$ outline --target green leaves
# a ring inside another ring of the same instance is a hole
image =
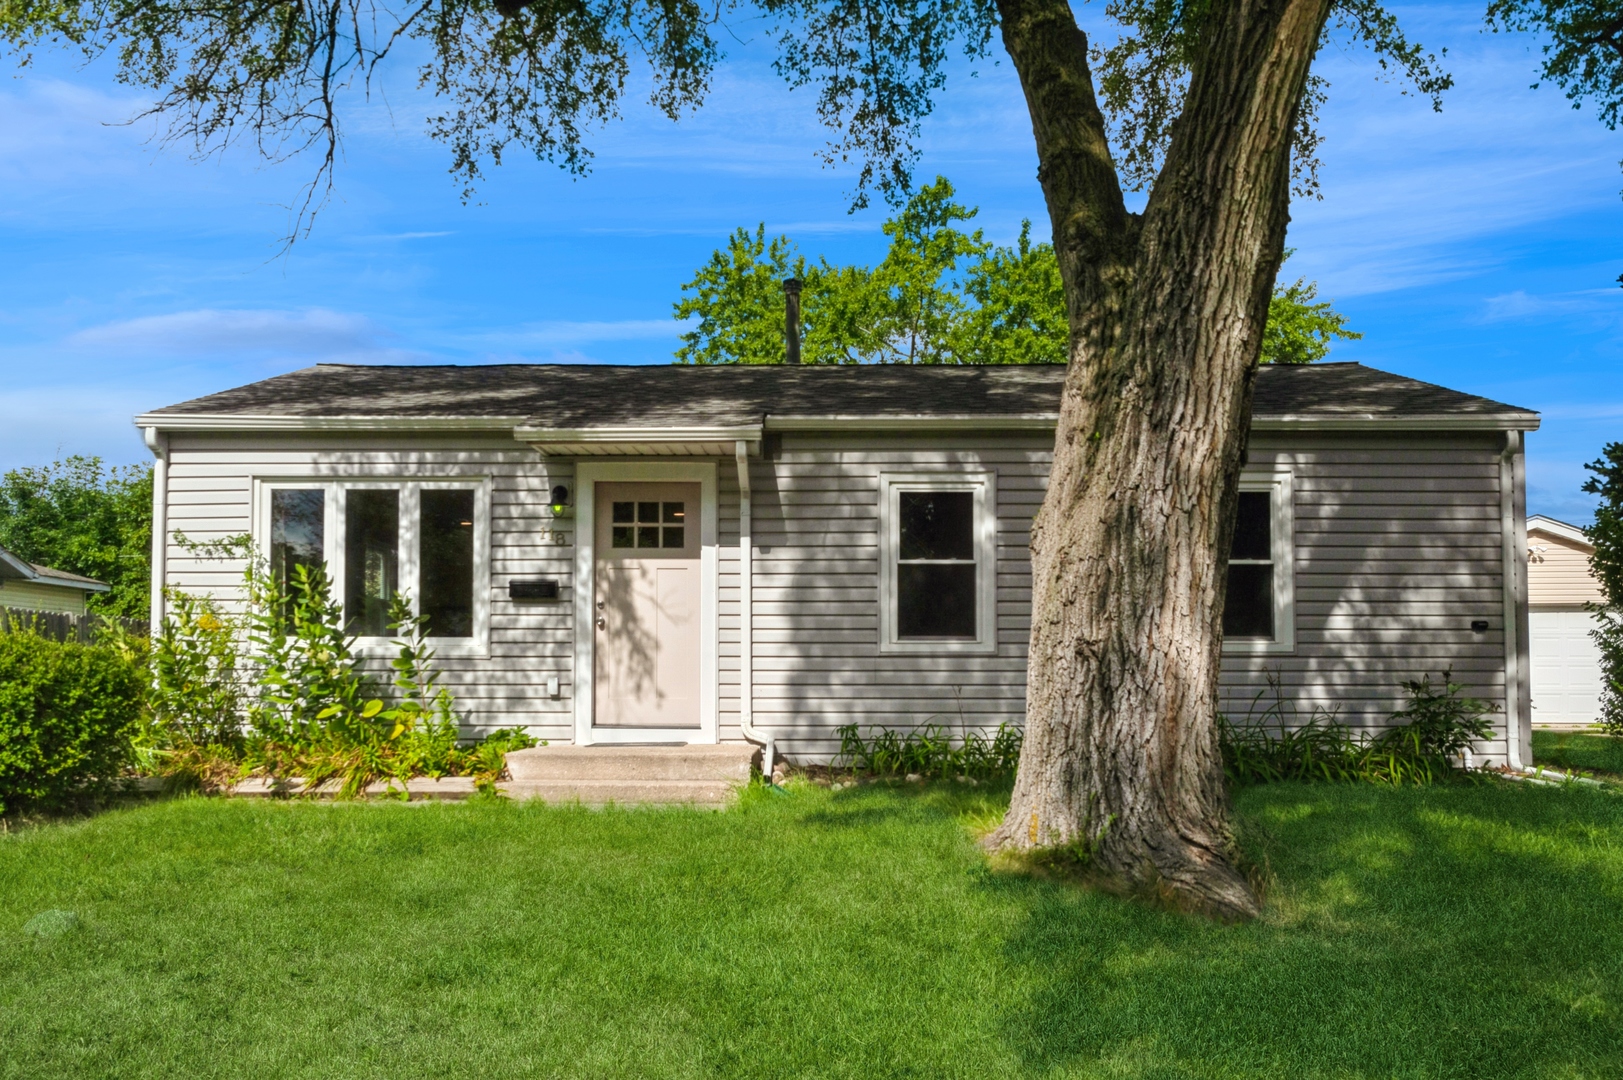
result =
[[[44,467],[12,469],[0,477],[0,545],[27,561],[94,578],[112,586],[110,593],[93,595],[89,601],[92,611],[144,620],[149,613],[152,494],[152,465],[105,466],[101,458],[74,455]]]
[[[1554,81],[1574,103],[1592,99],[1606,128],[1615,130],[1623,113],[1623,6],[1616,0],[1494,0],[1487,6],[1486,23],[1494,32],[1527,32],[1545,36],[1540,77]]]
[[[810,264],[788,237],[739,228],[682,289],[686,295],[674,306],[677,319],[691,320],[676,358],[683,363],[783,363],[785,355],[783,278],[802,279],[802,361],[809,364],[882,362],[1000,364],[1065,363],[1069,354],[1069,321],[1060,269],[1052,244],[1031,240],[1031,222],[1025,221],[1014,246],[997,246],[957,226],[976,217],[977,210],[955,202],[953,185],[940,176],[881,226],[891,245],[878,267],[836,266],[823,259]],[[1309,363],[1325,358],[1334,340],[1359,340],[1330,302],[1318,300],[1316,284],[1302,279],[1274,290],[1262,351],[1263,363]]]
[[[1591,569],[1601,586],[1605,601],[1604,605],[1591,605],[1597,624],[1590,634],[1600,648],[1603,679],[1600,722],[1614,736],[1623,738],[1623,442],[1611,442],[1604,447],[1599,458],[1584,467],[1593,474],[1584,484],[1582,490],[1600,497],[1594,522],[1584,531],[1595,547],[1590,557]]]

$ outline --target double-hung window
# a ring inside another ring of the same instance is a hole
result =
[[[267,481],[262,483],[261,520],[266,523],[262,548],[273,574],[285,582],[299,567],[326,564],[335,597],[341,604],[346,631],[365,642],[393,636],[387,612],[396,592],[406,596],[417,614],[428,615],[427,632],[444,646],[481,648],[487,636],[488,600],[489,495],[485,481],[396,481],[357,478],[351,481]]]
[[[996,617],[995,478],[990,471],[934,474],[880,474],[880,650],[888,652],[996,651]]]
[[[1235,526],[1230,551],[1223,625],[1225,651],[1252,652],[1282,652],[1294,649],[1293,542],[1293,514],[1291,479],[1289,473],[1242,475]]]

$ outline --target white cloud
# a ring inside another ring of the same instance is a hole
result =
[[[239,309],[202,309],[117,321],[75,332],[66,339],[70,346],[101,351],[120,350],[159,354],[224,356],[248,353],[313,358],[340,358],[407,361],[421,354],[383,346],[379,340],[391,336],[362,315],[310,308],[298,311]]]

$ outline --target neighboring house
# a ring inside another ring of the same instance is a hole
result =
[[[385,600],[399,589],[430,615],[441,664],[472,731],[518,724],[555,743],[715,742],[767,737],[800,760],[833,755],[839,725],[987,727],[1023,723],[1030,611],[1029,524],[1044,495],[1065,368],[1057,366],[317,366],[138,416],[156,458],[154,583],[235,596],[242,566],[179,544],[249,533],[273,567],[325,561],[363,652],[386,654]],[[1474,694],[1497,704],[1496,737],[1477,749],[1493,761],[1529,761],[1522,438],[1537,414],[1354,364],[1320,364],[1259,371],[1233,560],[1223,674],[1224,709],[1238,721],[1270,704],[1273,678],[1303,717],[1316,705],[1357,726],[1379,727],[1404,700],[1401,682],[1447,669]]]
[[[0,547],[0,608],[77,615],[86,614],[88,596],[110,591],[110,586],[94,579],[28,562]]]
[[[1594,547],[1580,528],[1539,514],[1527,520],[1532,719],[1538,725],[1589,725],[1599,717],[1602,685],[1600,650],[1590,634],[1596,623],[1585,605],[1604,601],[1604,595],[1588,563]]]

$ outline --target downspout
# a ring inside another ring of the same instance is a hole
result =
[[[1518,514],[1523,481],[1522,431],[1505,431],[1505,445],[1500,460],[1503,620],[1507,754],[1507,763],[1512,771],[1525,771],[1527,767],[1522,757],[1523,728],[1531,722],[1523,710],[1526,666],[1522,657],[1524,635],[1522,624],[1525,613],[1525,523]]]
[[[160,632],[165,611],[164,588],[166,583],[168,436],[155,427],[147,427],[143,429],[145,443],[154,456],[152,545],[151,568],[150,633],[155,636]]]
[[[762,745],[762,774],[766,783],[771,784],[774,759],[774,740],[757,729],[753,721],[753,693],[752,664],[753,654],[752,615],[752,505],[747,440],[737,440],[734,445],[740,495],[739,567],[740,583],[740,730],[745,739]]]

